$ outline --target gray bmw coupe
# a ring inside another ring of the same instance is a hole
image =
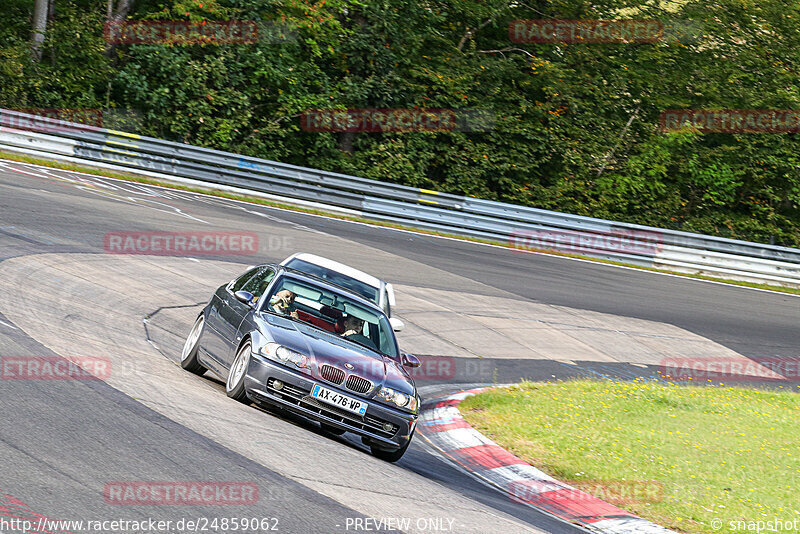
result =
[[[193,325],[182,350],[181,364],[184,369],[200,375],[209,370],[224,380],[227,396],[242,402],[276,406],[317,421],[331,434],[351,432],[359,435],[375,456],[388,461],[398,461],[408,448],[414,433],[420,401],[414,382],[406,369],[419,366],[421,362],[414,356],[400,351],[388,318],[379,307],[346,289],[311,275],[276,265],[269,264],[253,267],[237,278],[218,288]]]

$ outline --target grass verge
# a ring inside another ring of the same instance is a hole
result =
[[[122,173],[98,169],[92,167],[37,158],[0,150],[0,158],[24,163],[28,163],[77,172],[164,187],[178,190],[198,193],[300,212],[324,216],[390,228],[412,231],[417,233],[451,238],[466,241],[493,245],[514,249],[511,243],[462,236],[379,221],[367,218],[351,216],[274,201],[260,197],[235,194],[210,187],[193,187],[145,177],[132,173]],[[531,251],[550,255],[567,257],[661,273],[696,279],[721,282],[741,286],[800,295],[800,287],[788,287],[718,278],[704,275],[685,273],[640,266],[619,262],[544,249],[531,249]]]
[[[627,499],[618,506],[669,528],[688,533],[731,532],[731,521],[800,520],[800,499],[796,486],[800,476],[800,395],[791,392],[709,386],[693,387],[660,384],[640,379],[633,382],[574,381],[545,384],[525,382],[512,388],[491,390],[465,400],[458,408],[473,426],[505,448],[549,474],[601,497],[626,497],[613,486],[626,483],[656,487],[659,491],[640,490],[637,494],[652,496],[646,499]]]

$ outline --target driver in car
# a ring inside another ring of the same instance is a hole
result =
[[[296,294],[289,290],[281,290],[274,295],[270,301],[269,305],[274,312],[283,315],[288,315],[296,319],[299,318],[294,305]]]
[[[344,319],[344,326],[345,330],[340,336],[370,348],[377,350],[375,343],[369,338],[363,335],[364,321],[352,315],[350,315]]]

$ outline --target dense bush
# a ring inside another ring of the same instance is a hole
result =
[[[667,3],[673,11],[613,0],[589,4],[572,0],[522,3],[492,0],[318,0],[180,0],[168,3],[135,0],[130,20],[254,20],[263,25],[285,24],[294,29],[287,39],[235,45],[121,45],[107,51],[102,32],[106,2],[56,0],[41,62],[34,62],[27,51],[33,0],[7,0],[0,38],[0,105],[9,108],[100,108],[132,111],[139,120],[125,125],[144,134],[394,182],[606,218],[795,246],[800,244],[800,180],[796,134],[673,133],[659,130],[659,114],[666,109],[799,109],[797,61],[800,55],[800,14],[797,6],[774,0],[753,4],[733,1]],[[418,108],[487,109],[497,118],[492,130],[482,132],[313,133],[300,129],[300,113],[312,108]],[[509,41],[508,24],[515,19],[607,19],[618,18],[658,19],[677,28],[678,35],[653,44],[520,44]]]

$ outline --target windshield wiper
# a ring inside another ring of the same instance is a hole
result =
[[[328,331],[312,323],[299,318],[295,318],[289,314],[285,314],[272,311],[262,310],[262,313],[267,313],[271,315],[289,320],[293,322],[298,322],[307,325],[311,326],[321,331],[328,332]]]
[[[376,349],[355,340],[350,339],[346,337],[337,336],[339,337],[339,338],[349,342],[360,346],[366,348],[371,351],[383,356],[392,357],[387,354],[385,354]]]

